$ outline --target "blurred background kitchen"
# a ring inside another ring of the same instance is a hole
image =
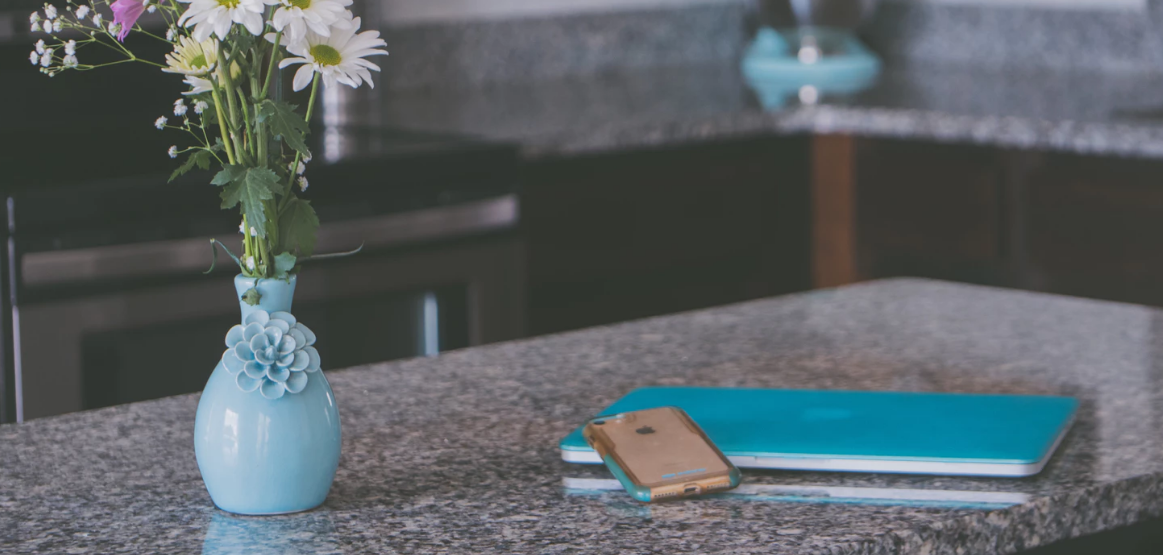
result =
[[[306,269],[294,310],[328,340],[318,348],[333,369],[889,276],[921,276],[1163,306],[1163,18],[1156,2],[1122,0],[356,0],[366,28],[379,26],[391,51],[372,90],[327,90],[316,113],[309,193],[322,219],[319,252],[365,247],[360,255]],[[164,153],[176,136],[153,129],[152,121],[173,108],[158,89],[179,93],[177,81],[142,65],[48,79],[29,66],[28,13],[41,5],[34,0],[0,0],[0,185],[5,203],[0,306],[0,421],[7,422],[198,391],[215,365],[222,330],[237,322],[228,262],[208,277],[210,237],[236,242],[238,221],[222,210],[205,171],[166,183],[175,164]],[[101,86],[112,81],[133,82],[141,97]],[[90,142],[112,127],[120,131],[114,141]]]

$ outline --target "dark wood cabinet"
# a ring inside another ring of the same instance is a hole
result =
[[[528,168],[521,195],[523,230],[528,244],[530,329],[534,333],[545,333],[727,303],[807,289],[807,137],[745,141],[535,162]]]
[[[959,144],[941,144],[875,139],[856,139],[854,153],[856,257],[859,280],[897,276],[918,276],[1027,289],[1062,294],[1163,306],[1163,161],[1010,150]]]

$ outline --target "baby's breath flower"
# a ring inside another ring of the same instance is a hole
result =
[[[178,154],[176,146],[171,146],[167,151],[167,153],[171,159],[176,158],[177,158]]]
[[[40,21],[41,19],[39,12],[33,12],[30,14],[29,21],[31,23],[36,23]]]
[[[96,13],[92,18],[93,24],[98,27],[103,27],[103,18],[100,13]]]
[[[46,49],[46,44],[44,40],[40,39],[34,44],[37,54],[43,54]]]
[[[187,112],[188,108],[185,103],[184,99],[179,99],[174,102],[174,116],[184,116]]]
[[[45,15],[47,19],[51,20],[57,18],[57,11],[55,6],[46,3],[44,9]]]
[[[33,33],[38,32],[41,30],[39,22],[32,22],[30,26],[30,32]]]
[[[251,237],[255,237],[258,235],[255,227],[251,226],[249,229],[250,235]]]
[[[75,55],[69,54],[63,58],[62,62],[65,67],[72,68],[78,66],[78,61]]]
[[[169,27],[166,32],[165,36],[167,41],[172,41],[175,39],[176,33],[174,28],[173,27]]]
[[[45,68],[49,67],[52,63],[52,49],[49,49],[41,56],[40,61],[40,65]]]
[[[158,6],[154,5],[149,5],[146,11],[151,14],[156,12]]]
[[[71,39],[66,42],[64,46],[66,55],[76,55],[76,41]]]
[[[165,127],[168,122],[167,116],[161,116],[155,120],[154,125],[157,129],[161,130],[165,128]]]
[[[90,7],[87,5],[82,5],[76,9],[75,13],[77,20],[84,20],[90,12]]]
[[[302,158],[303,163],[308,164],[312,161],[312,156],[308,154],[309,155],[304,155]]]
[[[42,31],[51,35],[53,27],[53,24],[51,20],[46,20],[42,22],[43,27]]]
[[[296,174],[302,175],[305,171],[306,167],[304,163],[301,161],[298,163],[297,170],[294,161],[293,161],[287,165],[289,171],[295,171]]]
[[[239,232],[240,234],[244,234],[245,232],[245,227],[244,223],[240,223],[239,226]]]
[[[248,269],[253,271],[255,268],[255,262],[253,256],[246,256],[245,263]]]
[[[30,56],[29,58],[32,65],[38,65],[39,61],[39,56],[40,56],[36,51],[32,51],[30,52]]]
[[[121,29],[120,23],[110,22],[107,27],[109,34],[114,35],[118,35]]]
[[[309,184],[307,178],[304,176],[299,176],[298,181],[301,191],[304,192],[308,189]]]
[[[207,102],[199,100],[194,105],[194,110],[196,114],[202,114],[204,110],[209,107]]]
[[[57,32],[61,31],[62,27],[62,19],[57,19],[53,21],[52,26],[52,31]]]

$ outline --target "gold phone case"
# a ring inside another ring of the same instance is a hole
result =
[[[688,415],[678,407],[663,407],[594,418],[587,423],[583,430],[584,439],[596,450],[613,474],[636,499],[647,502],[731,489],[739,484],[740,472],[719,450]]]

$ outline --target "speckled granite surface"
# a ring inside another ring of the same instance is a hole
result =
[[[1163,312],[1134,306],[917,280],[889,280],[451,353],[438,357],[329,373],[343,415],[344,451],[337,480],[323,509],[304,514],[269,518],[237,518],[213,510],[196,470],[191,431],[197,396],[186,396],[0,427],[0,553],[494,553],[673,553],[900,554],[1005,553],[1163,515]],[[634,387],[659,384],[1070,394],[1083,402],[1078,422],[1044,472],[1029,479],[950,478],[853,474],[745,472],[747,483],[1021,492],[1032,496],[1030,503],[993,511],[901,506],[761,502],[737,498],[697,499],[654,506],[638,505],[619,492],[575,496],[562,491],[561,478],[593,472],[559,462],[555,443],[579,422]]]
[[[347,94],[331,111],[337,122],[364,124],[371,122],[412,129],[458,133],[519,142],[529,157],[556,156],[658,146],[768,134],[847,132],[864,136],[972,143],[1011,148],[1038,149],[1117,156],[1163,157],[1163,73],[995,69],[944,64],[889,66],[871,89],[850,96],[824,96],[818,105],[804,106],[794,95],[781,105],[762,105],[756,92],[741,75],[736,60],[474,86],[386,92],[362,91]]]

